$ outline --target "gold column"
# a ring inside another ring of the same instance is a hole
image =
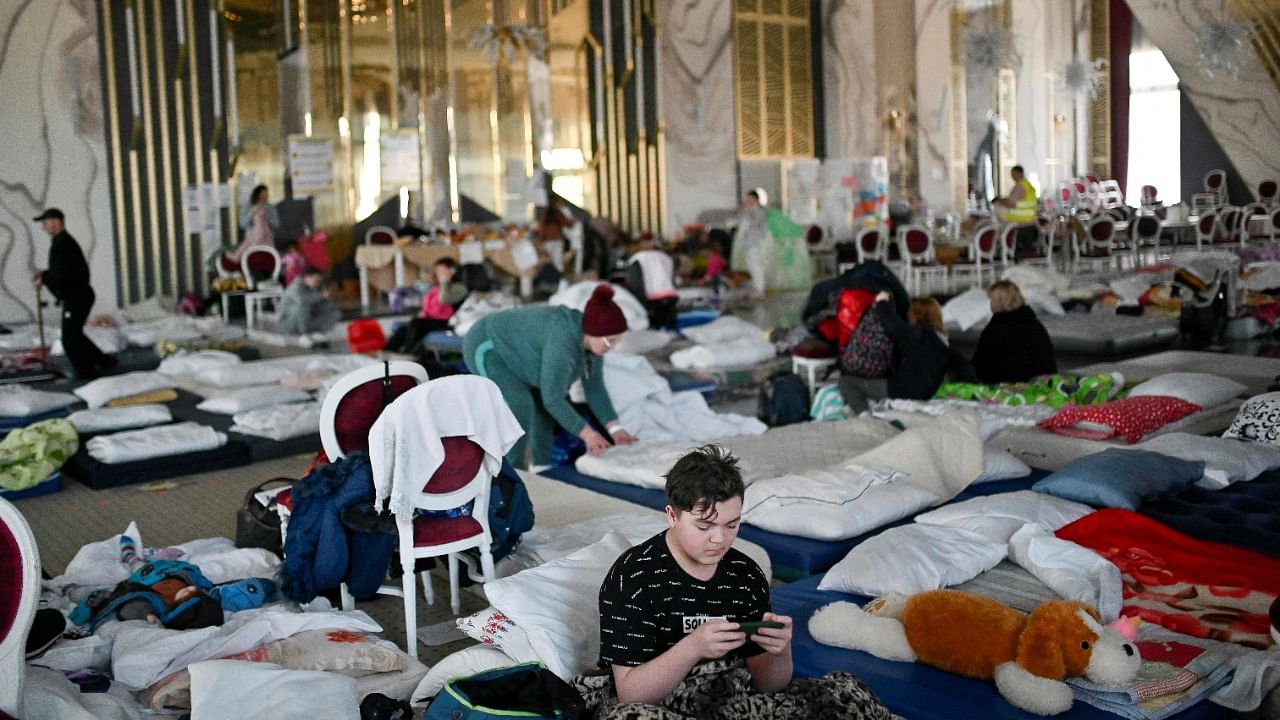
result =
[[[160,101],[158,105],[159,123],[160,155],[163,167],[167,167],[172,158],[170,144],[169,104],[166,95],[167,78],[165,70],[166,57],[164,40],[166,36],[163,20],[163,5],[157,3],[152,5],[155,43],[155,55],[157,59],[156,78],[157,95]],[[177,288],[176,277],[173,273],[177,271],[177,234],[172,200],[166,202],[163,223],[163,235],[156,235],[156,245],[166,245],[170,264],[169,272],[157,277],[157,291],[169,294],[176,294]],[[166,180],[161,188],[171,199],[174,191]],[[156,247],[157,264],[161,254]]]
[[[118,295],[122,303],[127,299],[127,276],[123,268],[127,267],[127,234],[123,228],[125,215],[121,152],[124,145],[120,136],[120,116],[117,72],[115,60],[116,39],[114,34],[111,2],[101,2],[99,6],[102,18],[104,54],[106,65],[106,115],[107,139],[111,152],[111,192],[116,225],[114,238],[117,262],[116,280]]]
[[[1111,93],[1109,83],[1104,83],[1089,106],[1089,167],[1091,172],[1101,178],[1111,178]],[[1095,61],[1101,59],[1110,62],[1110,43],[1109,10],[1111,0],[1089,0],[1089,25],[1090,59]]]
[[[178,63],[174,70],[173,80],[175,127],[179,130],[175,133],[177,150],[178,191],[180,198],[190,183],[187,142],[189,133],[187,129],[187,119],[184,102],[183,71],[192,61],[192,45],[190,31],[185,37],[185,44],[178,48]],[[191,235],[197,228],[186,227],[184,215],[181,220],[183,233],[175,233],[175,242],[183,245],[188,255],[186,270],[187,288],[197,288],[197,279],[197,267],[201,267],[203,258],[201,252],[196,252],[196,258],[189,257],[192,250]],[[184,27],[190,28],[191,24],[188,20],[191,10],[189,0],[181,0],[175,10],[183,15]]]

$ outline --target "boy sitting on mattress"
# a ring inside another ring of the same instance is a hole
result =
[[[611,675],[577,679],[587,706],[597,708],[597,718],[636,719],[773,717],[777,718],[890,718],[890,713],[868,689],[848,673],[832,673],[821,679],[792,679],[792,618],[770,612],[769,584],[759,566],[732,546],[741,520],[744,486],[736,459],[718,446],[708,445],[682,456],[668,473],[666,485],[668,529],[622,554],[608,573],[598,594],[601,625],[601,666],[611,669]],[[773,627],[741,628],[740,622],[769,621]]]

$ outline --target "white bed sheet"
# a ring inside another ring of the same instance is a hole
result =
[[[114,464],[144,460],[159,457],[211,450],[225,445],[227,441],[226,434],[195,422],[184,422],[167,425],[155,426],[94,437],[85,444],[90,455],[101,463]]]
[[[741,337],[711,345],[697,345],[672,352],[670,359],[671,364],[680,369],[736,367],[755,365],[772,359],[777,355],[775,346],[765,337]]]
[[[328,372],[342,374],[378,361],[370,357],[352,354],[311,354],[246,362],[211,368],[185,377],[195,382],[216,388],[227,389],[279,384],[285,378],[296,374]]]
[[[152,404],[140,405],[116,408],[101,408],[77,411],[68,416],[67,420],[72,423],[81,435],[118,431],[152,426],[172,422],[172,413],[166,405]]]
[[[898,434],[898,430],[884,422],[867,417],[833,422],[803,423],[770,429],[762,434],[723,438],[717,442],[737,456],[744,481],[748,484],[762,478],[771,478],[806,469],[823,469],[845,462]],[[575,467],[579,472],[606,480],[655,489],[665,489],[665,475],[676,461],[694,447],[696,443],[658,443],[642,442],[626,446],[614,446],[598,456],[585,455],[577,460]]]

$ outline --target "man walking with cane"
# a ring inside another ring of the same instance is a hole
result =
[[[56,208],[49,208],[33,220],[40,222],[44,230],[52,239],[49,254],[48,269],[34,275],[33,282],[39,303],[40,287],[47,287],[62,306],[61,334],[64,350],[79,379],[93,379],[114,368],[117,363],[115,358],[105,354],[85,336],[83,328],[96,298],[90,283],[89,268],[79,244],[65,229],[63,212]]]

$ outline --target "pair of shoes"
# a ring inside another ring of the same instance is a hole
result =
[[[66,617],[59,611],[52,608],[38,609],[35,614],[33,624],[27,638],[25,652],[25,656],[28,660],[39,656],[61,638],[66,628]]]

